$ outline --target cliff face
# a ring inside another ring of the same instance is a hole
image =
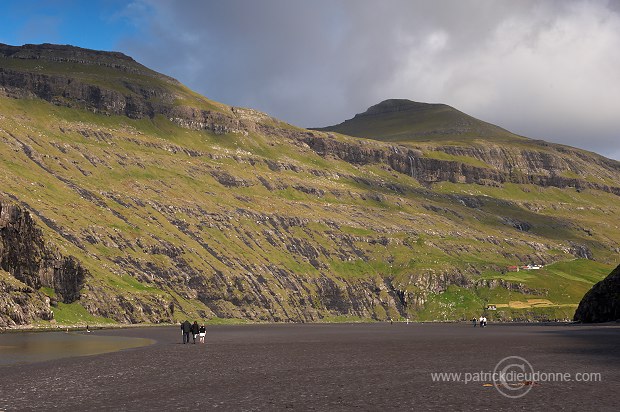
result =
[[[139,64],[129,57],[117,52],[98,52],[70,46],[45,45],[29,45],[18,47],[0,44],[0,59],[5,59],[0,71],[0,91],[12,98],[39,98],[59,106],[82,109],[106,115],[122,115],[134,119],[151,118],[160,115],[181,126],[192,129],[207,130],[220,134],[240,130],[239,120],[222,113],[223,106],[195,97],[176,80],[155,72]],[[178,103],[192,100],[207,102],[211,109]],[[73,66],[85,68],[79,75],[72,70]],[[118,78],[119,71],[123,77]]]
[[[75,257],[63,257],[57,250],[46,243],[41,232],[27,211],[3,201],[0,205],[0,268],[34,291],[44,287],[53,289],[63,303],[71,303],[80,298],[80,291],[88,275],[88,271],[82,267]]]
[[[12,204],[2,202],[0,256],[6,296],[0,307],[6,325],[50,318],[48,299],[85,308],[90,316],[126,322],[169,322],[184,317],[209,318],[213,317],[276,321],[312,321],[342,317],[384,320],[401,317],[424,320],[469,318],[485,304],[531,299],[548,301],[554,317],[577,299],[620,250],[611,218],[618,210],[619,163],[592,154],[522,138],[515,140],[505,132],[444,106],[394,103],[387,112],[391,117],[413,112],[439,115],[444,133],[471,133],[479,131],[507,142],[382,142],[296,128],[253,110],[229,107],[196,95],[176,81],[152,71],[121,54],[50,45],[16,47],[0,46],[0,169],[4,177],[2,191]],[[557,266],[539,276],[504,273],[508,265],[531,263]],[[552,316],[548,313],[496,312],[506,319]],[[360,117],[368,120],[384,114],[385,104]],[[583,279],[569,265],[593,267]]]
[[[425,157],[420,149],[409,149],[405,146],[394,146],[388,148],[341,141],[318,135],[307,134],[301,138],[311,148],[322,156],[333,156],[353,164],[364,164],[383,163],[401,173],[409,175],[425,185],[446,181],[456,183],[471,183],[483,185],[501,185],[505,183],[532,184],[543,187],[574,188],[581,190],[590,188],[620,195],[620,186],[605,184],[602,180],[610,180],[620,172],[620,163],[594,155],[581,154],[577,157],[568,157],[530,150],[513,150],[489,144],[484,147],[441,146],[430,150],[485,162],[489,167],[475,166],[463,161],[442,160]],[[598,165],[597,174],[602,182],[594,182],[578,177],[565,177],[561,175],[567,173],[576,175],[589,169],[593,165]]]
[[[2,270],[0,280],[0,327],[12,326],[33,323],[37,320],[52,320],[54,316],[50,304],[50,298],[37,290],[44,287],[54,291],[54,304],[56,300],[66,303],[72,303],[80,298],[80,291],[89,275],[74,256],[64,257],[52,246],[45,242],[42,233],[33,220],[28,212],[3,200],[0,204],[0,266]]]
[[[199,314],[206,317],[239,318],[275,321],[316,321],[331,313],[341,313],[366,318],[406,315],[407,302],[404,293],[382,278],[367,281],[349,281],[323,276],[309,281],[301,275],[275,268],[253,266],[249,275],[233,276],[218,272],[207,280],[189,266],[184,271],[192,276],[188,281],[171,272],[162,272],[153,266],[129,259],[122,259],[118,262],[137,277],[157,276],[158,282],[172,284],[178,292],[203,302],[210,311]],[[0,205],[0,266],[5,272],[0,281],[0,327],[29,324],[39,319],[53,320],[49,297],[37,291],[41,287],[51,288],[63,303],[71,303],[79,299],[82,288],[86,290],[81,302],[92,314],[125,322],[170,322],[174,320],[175,300],[151,296],[129,298],[123,294],[111,295],[110,291],[93,284],[84,286],[89,274],[75,257],[64,257],[44,241],[42,233],[27,211],[3,201]],[[308,224],[299,220],[275,220],[273,237],[289,236],[287,228]],[[306,257],[318,256],[319,250],[291,238],[291,252],[299,247],[298,253]],[[182,249],[168,245],[154,252],[164,254],[177,261],[179,266],[188,264],[179,256]],[[228,265],[244,264],[243,260],[232,261],[223,256],[218,256]],[[278,282],[269,281],[261,273],[273,275]]]
[[[574,320],[586,323],[608,322],[620,320],[620,266],[618,266],[603,280],[594,285],[590,291],[583,297],[574,315]]]

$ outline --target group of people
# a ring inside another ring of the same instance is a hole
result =
[[[478,320],[474,317],[473,319],[472,317],[472,323],[475,328],[478,322],[479,322],[480,327],[486,327],[487,325],[487,319],[485,316],[481,316]]]
[[[196,320],[192,325],[187,319],[181,324],[181,328],[183,337],[183,344],[186,344],[190,342],[190,333],[193,339],[193,343],[196,344],[196,339],[199,338],[199,342],[205,344],[206,328],[204,324],[201,326],[199,326]]]

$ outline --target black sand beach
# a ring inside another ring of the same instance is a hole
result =
[[[620,384],[620,325],[584,326],[491,325],[484,329],[466,324],[307,324],[289,325],[213,326],[208,328],[207,345],[182,345],[180,328],[141,328],[95,331],[94,334],[147,338],[157,340],[154,345],[92,356],[68,358],[36,363],[0,367],[0,410],[265,410],[542,410],[617,410],[617,389]],[[486,381],[465,382],[434,382],[430,373],[453,372],[469,373],[492,372],[499,361],[508,356],[520,356],[527,360],[535,371],[571,374],[589,372],[601,374],[599,382],[539,382],[528,386],[529,392],[520,398],[508,399]]]

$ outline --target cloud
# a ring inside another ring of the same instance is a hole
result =
[[[589,149],[617,159],[620,152],[620,105],[616,103],[620,88],[620,11],[614,2],[591,0],[502,2],[487,0],[429,2],[402,0],[379,2],[368,0],[325,0],[201,1],[139,0],[129,4],[122,14],[133,20],[140,31],[118,44],[121,49],[148,66],[175,77],[207,97],[230,104],[253,107],[300,126],[320,126],[337,123],[386,98],[400,98],[449,104],[465,112],[523,135]]]

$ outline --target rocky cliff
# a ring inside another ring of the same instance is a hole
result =
[[[590,291],[583,297],[575,313],[574,320],[586,323],[607,322],[620,320],[620,266],[618,266],[603,280],[594,285]]]
[[[565,156],[565,153],[550,153],[533,149],[512,149],[491,144],[481,145],[477,147],[442,146],[430,148],[431,151],[454,155],[456,159],[472,159],[470,160],[443,160],[426,157],[422,150],[394,145],[390,148],[353,142],[341,141],[321,135],[314,135],[310,133],[302,137],[303,141],[322,156],[333,156],[354,164],[384,163],[395,171],[409,175],[425,185],[441,182],[468,183],[499,186],[505,183],[530,184],[544,187],[573,188],[581,190],[590,188],[620,195],[620,186],[611,181],[612,177],[620,172],[620,163],[594,155],[589,155],[579,152],[579,156]],[[587,181],[588,172],[593,164],[601,167],[596,171],[599,181]],[[473,159],[479,160],[481,165],[474,165],[470,163]],[[570,174],[577,177],[565,177]]]
[[[5,201],[0,201],[0,267],[4,274],[0,284],[3,294],[0,303],[0,314],[4,314],[0,321],[5,326],[31,323],[37,319],[52,320],[53,316],[50,306],[50,298],[37,291],[43,287],[53,291],[54,298],[52,302],[72,303],[80,298],[80,291],[86,280],[88,273],[74,256],[63,256],[52,246],[45,242],[42,233],[33,220],[28,212]]]
[[[64,257],[56,249],[45,242],[41,231],[31,218],[30,213],[3,201],[0,205],[0,267],[24,284],[36,290],[42,287],[52,288],[63,303],[72,303],[80,298],[80,291],[88,275],[88,271],[82,267],[74,256]]]

